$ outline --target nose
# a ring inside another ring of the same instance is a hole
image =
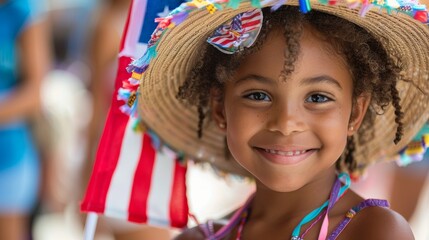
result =
[[[277,104],[270,109],[269,118],[267,122],[267,127],[269,131],[274,132],[278,132],[285,136],[290,135],[296,133],[303,132],[306,128],[307,125],[304,119],[305,119],[304,113],[301,111],[299,106],[295,104],[291,103],[285,104]]]

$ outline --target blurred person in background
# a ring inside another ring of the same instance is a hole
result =
[[[47,35],[47,28],[43,12],[43,1],[23,0],[0,0],[0,239],[11,240],[20,240],[30,238],[29,217],[36,203],[38,196],[40,177],[40,165],[37,144],[32,134],[31,125],[32,117],[37,115],[40,109],[40,89],[42,81],[50,66],[50,58]]]

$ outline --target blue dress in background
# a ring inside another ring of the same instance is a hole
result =
[[[7,213],[20,213],[25,214],[31,211],[37,200],[39,185],[39,160],[35,145],[30,128],[25,118],[17,121],[6,124],[0,125],[0,214]],[[0,5],[0,102],[6,98],[15,90],[19,83],[18,79],[19,65],[17,40],[22,32],[34,22],[38,20],[38,15],[33,6],[38,1],[26,0],[8,0]]]

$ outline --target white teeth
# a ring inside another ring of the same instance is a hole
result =
[[[274,154],[285,156],[294,156],[302,154],[306,152],[308,150],[304,150],[300,151],[299,150],[293,151],[280,151],[268,149],[264,149],[265,151],[269,153]]]

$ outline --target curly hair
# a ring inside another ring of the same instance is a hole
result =
[[[198,136],[202,136],[204,120],[209,111],[208,106],[210,95],[210,90],[214,88],[222,89],[224,84],[233,74],[245,57],[260,50],[266,39],[268,34],[274,30],[281,30],[285,38],[284,67],[279,77],[284,80],[294,71],[294,65],[300,53],[300,39],[305,25],[309,25],[319,33],[323,39],[331,45],[336,54],[343,57],[349,67],[353,82],[353,104],[363,92],[371,95],[371,103],[358,134],[358,140],[361,144],[372,137],[371,127],[376,116],[383,113],[391,103],[395,109],[396,134],[394,142],[399,142],[403,134],[403,125],[401,121],[403,114],[401,110],[400,99],[396,84],[403,77],[400,73],[403,67],[398,57],[388,54],[381,43],[388,46],[388,39],[376,39],[364,29],[346,20],[326,13],[315,11],[305,14],[300,13],[297,7],[289,6],[284,6],[273,12],[266,8],[262,10],[264,15],[263,27],[258,38],[252,47],[232,55],[224,54],[207,43],[200,56],[188,77],[179,89],[177,97],[189,104],[197,107],[199,115]],[[351,173],[366,166],[361,166],[353,160],[353,152],[355,148],[354,138],[349,138],[344,154],[337,163],[337,170],[346,170]]]

